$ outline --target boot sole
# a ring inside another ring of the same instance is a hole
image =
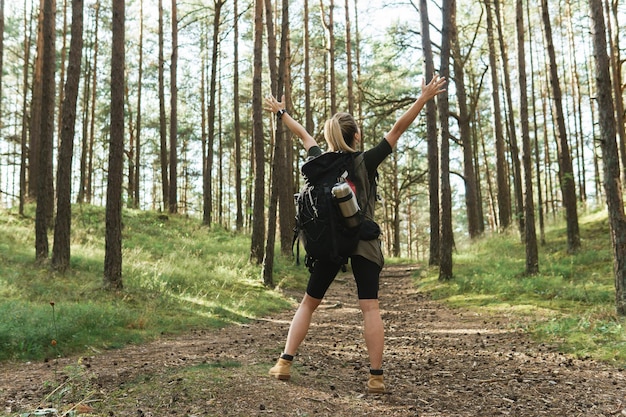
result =
[[[290,375],[288,374],[269,374],[279,380],[286,381],[290,379]]]

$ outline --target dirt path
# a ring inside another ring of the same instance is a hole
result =
[[[196,332],[180,337],[79,358],[65,358],[56,363],[0,364],[0,415],[17,416],[40,407],[56,407],[60,413],[71,408],[70,401],[84,405],[83,415],[106,416],[424,416],[607,416],[626,415],[626,372],[594,361],[572,359],[546,346],[537,345],[514,326],[515,316],[491,316],[449,309],[416,292],[410,278],[410,267],[386,267],[381,282],[381,302],[386,330],[385,371],[389,393],[381,396],[366,396],[364,387],[368,368],[354,286],[351,276],[341,276],[331,288],[324,303],[316,314],[308,337],[299,352],[291,382],[272,380],[265,374],[280,353],[293,311],[240,326],[233,326],[216,332]],[[67,394],[55,404],[53,400],[62,390],[50,393],[63,379]],[[80,380],[85,386],[83,392],[75,381]],[[78,370],[82,379],[72,376]]]

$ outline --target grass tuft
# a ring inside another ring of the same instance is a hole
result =
[[[421,271],[417,284],[423,291],[431,293],[433,297],[458,307],[492,309],[519,317],[520,325],[526,327],[540,341],[558,343],[562,351],[581,357],[591,357],[615,362],[626,367],[626,319],[615,314],[615,293],[610,235],[605,212],[595,212],[581,217],[580,222],[582,248],[577,254],[568,254],[566,250],[566,231],[564,225],[556,224],[546,230],[546,245],[539,247],[539,274],[532,276],[525,275],[525,248],[517,234],[511,232],[477,239],[459,250],[454,257],[454,279],[449,282],[439,282],[437,268]]]
[[[206,329],[220,327],[233,322],[239,323],[270,314],[291,305],[280,292],[263,286],[260,266],[252,265],[248,260],[250,241],[248,237],[218,228],[206,228],[196,219],[135,210],[123,210],[123,292],[111,293],[103,290],[103,273],[105,218],[104,208],[83,205],[73,207],[72,241],[70,270],[64,274],[55,273],[48,267],[35,265],[33,216],[23,217],[12,211],[4,211],[0,217],[0,316],[14,319],[0,321],[0,360],[29,360],[46,359],[94,350],[115,348],[193,329]],[[302,288],[307,268],[294,266],[291,260],[279,257],[276,261],[275,280],[283,288]],[[34,211],[29,205],[27,212]]]

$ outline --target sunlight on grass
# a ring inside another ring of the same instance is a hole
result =
[[[547,229],[547,245],[539,248],[539,274],[532,276],[525,275],[525,249],[516,233],[509,232],[499,235],[477,239],[470,244],[460,245],[461,249],[454,256],[454,279],[449,282],[438,282],[438,268],[422,270],[417,285],[423,290],[455,307],[474,308],[511,313],[529,318],[535,323],[527,328],[540,340],[558,342],[565,351],[581,356],[590,356],[606,360],[618,361],[626,367],[626,319],[615,315],[615,292],[609,234],[605,210],[581,216],[581,238],[583,242],[583,249],[574,255],[566,253],[565,225],[557,224]]]
[[[0,359],[42,359],[97,349],[117,348],[129,343],[137,343],[172,333],[223,326],[228,323],[240,323],[291,306],[280,293],[262,285],[260,266],[248,262],[250,242],[248,237],[218,228],[208,229],[197,219],[133,210],[123,210],[123,290],[117,294],[103,291],[104,228],[105,222],[104,208],[85,205],[73,207],[72,240],[70,270],[64,274],[55,273],[47,265],[35,266],[33,217],[23,218],[10,211],[0,217],[0,317],[17,317],[12,321],[0,321]],[[290,287],[300,287],[306,278],[306,269],[293,267],[290,260],[277,257],[274,280]],[[54,320],[49,302],[55,303],[56,315]],[[28,205],[27,214],[34,208]]]

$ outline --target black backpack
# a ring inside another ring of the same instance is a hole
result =
[[[296,224],[294,238],[294,245],[298,240],[302,241],[306,254],[305,263],[311,269],[316,260],[331,262],[342,265],[346,264],[348,256],[354,252],[360,239],[360,220],[354,228],[347,226],[340,211],[337,200],[333,197],[332,189],[338,182],[355,180],[355,159],[359,153],[327,152],[309,160],[302,166],[301,170],[305,180],[305,187],[295,196],[296,210]],[[361,212],[358,217],[362,218]]]

